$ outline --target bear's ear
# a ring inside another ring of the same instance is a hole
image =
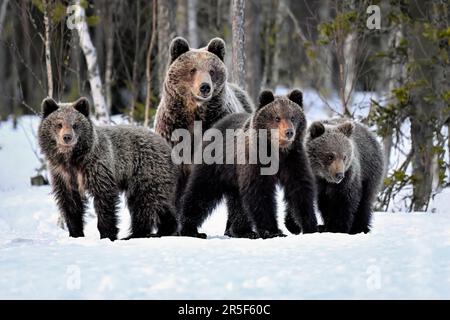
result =
[[[88,119],[89,115],[90,108],[88,99],[84,97],[80,97],[73,105],[74,109],[81,113],[86,117],[87,117]]]
[[[212,53],[216,55],[223,61],[224,61],[224,59],[226,51],[226,46],[224,40],[223,40],[220,38],[213,38],[209,43],[207,47],[207,51]]]
[[[178,38],[173,39],[170,46],[170,60],[169,64],[172,64],[178,57],[187,52],[190,51],[190,47],[188,41],[185,39],[181,37],[176,37]]]
[[[344,134],[345,136],[349,137],[353,134],[354,130],[354,124],[351,122],[346,122],[338,126],[338,130]]]
[[[303,108],[303,95],[301,91],[297,89],[295,89],[288,95],[288,99],[299,105],[299,106]]]
[[[59,107],[58,105],[52,98],[48,97],[49,98],[44,99],[41,106],[42,111],[42,115],[44,119],[53,112],[60,108]]]
[[[259,104],[258,109],[263,107],[274,101],[275,99],[273,92],[269,90],[265,90],[261,92],[259,98]]]
[[[325,131],[325,129],[324,125],[320,122],[317,121],[317,122],[312,123],[310,127],[309,128],[309,133],[311,137],[311,139],[314,139],[321,136]]]

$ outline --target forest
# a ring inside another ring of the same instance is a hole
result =
[[[282,92],[292,88],[300,88],[312,104],[305,104],[306,111],[316,108],[322,117],[350,117],[369,125],[383,143],[388,168],[377,204],[377,211],[387,211],[401,208],[407,211],[428,211],[430,200],[450,184],[449,138],[450,116],[450,82],[448,78],[450,65],[450,16],[448,0],[425,1],[411,0],[376,1],[360,0],[157,0],[77,0],[73,1],[51,0],[0,0],[0,124],[11,121],[16,125],[21,116],[39,116],[41,100],[48,96],[60,101],[73,101],[84,95],[92,101],[97,123],[114,123],[116,118],[138,126],[152,127],[166,70],[170,41],[177,36],[185,37],[193,48],[203,47],[214,37],[222,37],[227,45],[226,63],[229,71],[229,80],[247,91],[255,101],[260,91],[267,88]],[[45,184],[45,165],[37,171]]]

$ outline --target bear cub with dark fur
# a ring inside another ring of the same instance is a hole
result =
[[[177,167],[171,162],[171,149],[163,138],[142,128],[127,126],[95,126],[89,118],[89,101],[83,97],[73,103],[57,103],[49,97],[42,102],[43,115],[38,134],[40,147],[46,158],[51,177],[54,195],[71,237],[83,237],[83,219],[87,205],[87,195],[93,196],[95,210],[98,217],[98,228],[101,238],[117,239],[118,229],[118,221],[117,214],[120,192],[124,190],[131,217],[131,238],[135,238],[153,236],[152,232],[157,229],[156,236],[172,235],[178,230],[174,207],[174,202],[177,174]]]
[[[343,119],[332,119],[313,123],[310,127],[306,139],[306,146],[312,169],[316,177],[318,193],[318,206],[324,221],[323,231],[354,234],[369,232],[372,212],[372,206],[382,181],[384,170],[384,158],[382,148],[368,128],[359,123]]]
[[[214,128],[220,131],[225,138],[227,129],[243,129],[240,134],[244,134],[252,129],[278,130],[279,153],[276,159],[279,163],[279,170],[273,175],[262,175],[260,170],[264,165],[258,160],[256,164],[236,164],[237,153],[236,140],[224,140],[223,149],[225,155],[228,144],[235,144],[234,151],[234,164],[195,164],[182,200],[182,222],[180,234],[184,236],[191,236],[204,238],[207,236],[198,232],[198,228],[223,197],[239,199],[242,210],[240,214],[242,223],[250,221],[255,232],[251,231],[240,237],[257,238],[268,238],[283,236],[277,225],[276,212],[276,186],[280,183],[285,189],[285,198],[290,218],[290,223],[297,225],[306,233],[316,232],[317,224],[313,205],[314,199],[314,181],[302,140],[306,130],[306,120],[303,112],[302,93],[298,90],[294,90],[286,97],[275,97],[271,91],[262,91],[259,105],[253,114],[242,113],[229,115],[217,123]],[[245,148],[248,155],[250,136],[245,136]],[[269,132],[267,144],[271,148],[271,138]],[[233,228],[227,225],[227,232],[233,232]],[[207,147],[209,143],[204,143],[203,148]]]

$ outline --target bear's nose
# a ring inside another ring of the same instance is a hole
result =
[[[202,83],[200,87],[200,92],[204,95],[209,94],[211,90],[211,86],[207,83]]]
[[[286,129],[285,134],[286,136],[289,140],[293,138],[294,136],[294,130],[292,129]]]
[[[339,172],[338,174],[337,172],[335,176],[336,180],[342,180],[344,178],[344,174],[343,172]]]
[[[63,139],[64,143],[68,144],[69,143],[72,141],[72,135],[68,134],[64,134]]]

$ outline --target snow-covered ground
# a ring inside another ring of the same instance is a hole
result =
[[[164,299],[351,299],[412,298],[437,299],[450,298],[450,215],[449,211],[450,189],[437,195],[427,214],[375,213],[373,232],[367,235],[312,234],[267,240],[230,239],[223,236],[225,221],[225,208],[221,205],[202,228],[209,236],[208,240],[174,237],[120,241],[99,240],[95,217],[91,214],[86,227],[86,239],[70,239],[66,232],[56,226],[57,210],[48,187],[29,187],[29,179],[39,164],[32,150],[37,145],[32,133],[37,127],[37,118],[22,117],[17,130],[13,131],[11,122],[0,124],[0,299],[53,299],[57,298],[74,299],[121,298]],[[127,210],[122,208],[121,234],[125,235],[129,220]],[[280,217],[284,208],[280,202]]]

